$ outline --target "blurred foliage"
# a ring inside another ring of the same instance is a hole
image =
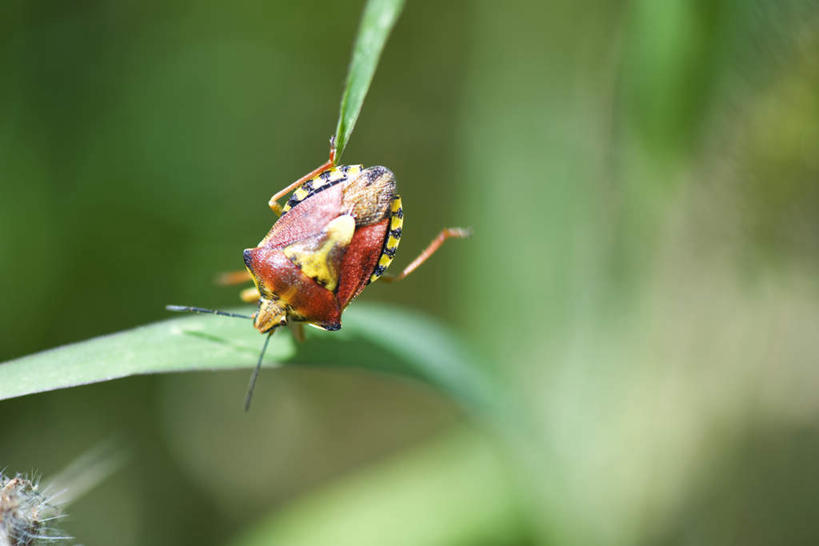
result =
[[[447,247],[402,285],[369,287],[361,300],[386,300],[434,315],[456,326],[522,412],[490,426],[416,381],[345,369],[289,367],[264,375],[250,416],[240,412],[245,372],[139,377],[1,402],[0,466],[51,473],[103,438],[123,436],[134,456],[129,466],[73,505],[65,529],[85,544],[213,544],[280,536],[297,543],[354,543],[474,544],[813,543],[819,533],[815,508],[819,357],[819,185],[819,7],[813,0],[608,1],[408,2],[383,56],[345,162],[387,165],[397,173],[407,216],[397,267],[404,264],[444,225],[473,225],[474,238]],[[0,288],[4,297],[0,360],[157,320],[167,302],[232,307],[236,291],[212,286],[214,273],[241,267],[240,250],[255,243],[273,222],[265,203],[272,193],[324,160],[362,2],[269,3],[252,0],[222,5],[185,2],[10,1],[0,22],[0,175]],[[381,328],[402,327],[385,315]]]
[[[506,544],[526,542],[526,526],[521,524],[515,494],[496,454],[481,440],[465,433],[453,433],[447,438],[401,455],[400,459],[374,465],[350,480],[341,479],[337,484],[287,508],[237,540],[237,544],[249,546],[271,544],[305,545],[326,544],[344,545],[389,543],[396,545],[433,544]],[[419,526],[410,522],[425,522]]]

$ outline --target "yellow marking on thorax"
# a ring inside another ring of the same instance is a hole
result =
[[[257,291],[261,292],[258,279],[254,272],[251,268],[246,265],[245,268],[249,273],[256,289]]]
[[[355,219],[348,214],[337,218],[327,224],[319,236],[310,238],[291,244],[283,250],[284,255],[301,269],[303,273],[331,291],[335,291],[338,284],[337,260],[338,256],[331,256],[332,253],[340,251],[349,246],[355,231]]]

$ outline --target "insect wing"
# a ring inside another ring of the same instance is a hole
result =
[[[369,281],[372,273],[376,268],[388,230],[388,218],[368,226],[357,228],[352,240],[348,247],[341,266],[341,276],[337,294],[339,304],[342,310],[365,288]]]
[[[342,195],[342,188],[338,184],[308,198],[279,219],[273,226],[265,238],[259,243],[258,247],[283,247],[317,234],[330,222],[340,215]]]

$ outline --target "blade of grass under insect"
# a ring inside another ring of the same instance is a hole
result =
[[[206,315],[187,315],[182,318],[168,320],[63,346],[26,356],[0,364],[0,400],[40,392],[115,379],[133,375],[208,369],[230,369],[246,367],[255,364],[263,339],[253,328],[250,320],[238,320]],[[290,335],[278,335],[272,339],[264,362],[271,364],[292,356],[295,350]]]
[[[371,82],[382,51],[389,35],[404,5],[404,0],[368,0],[364,10],[353,50],[344,91],[342,97],[335,139],[337,150],[337,161],[341,158],[355,125]]]
[[[241,369],[255,367],[263,339],[248,322],[204,315],[194,315],[165,321],[45,351],[0,364],[0,400],[41,392],[99,382],[140,374],[204,370]],[[306,342],[297,346],[288,331],[281,331],[272,336],[264,361],[266,366],[311,365],[352,366],[382,372],[411,376],[431,384],[466,407],[481,408],[498,397],[489,392],[492,383],[486,381],[477,359],[453,333],[429,317],[391,306],[359,304],[344,314],[344,329],[338,332],[325,332],[312,329]]]

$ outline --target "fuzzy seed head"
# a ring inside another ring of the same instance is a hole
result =
[[[60,516],[60,509],[50,502],[48,497],[39,490],[39,482],[35,479],[30,479],[19,474],[12,477],[7,476],[0,472],[0,546],[29,546],[43,542],[53,542],[63,539],[49,523]]]

